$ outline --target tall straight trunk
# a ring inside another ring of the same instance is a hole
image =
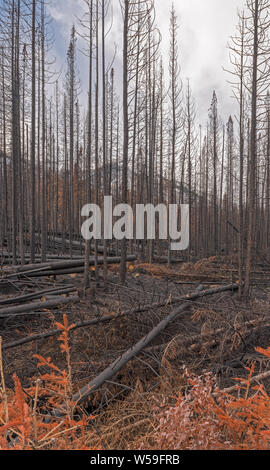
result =
[[[10,250],[10,236],[9,229],[8,206],[8,182],[7,161],[7,157],[6,152],[7,154],[6,131],[7,133],[6,124],[6,87],[5,82],[4,59],[4,49],[2,46],[2,71],[1,69],[2,75],[2,102],[3,110],[2,108],[3,124],[3,176],[4,182],[3,180],[4,202],[4,235],[7,239],[8,253]]]
[[[16,60],[15,89],[15,102],[16,138],[17,142],[16,146],[17,150],[18,166],[18,183],[17,194],[18,200],[18,214],[19,236],[19,248],[20,252],[21,264],[25,264],[24,251],[24,231],[23,208],[23,200],[24,196],[22,182],[23,182],[22,175],[21,138],[21,101],[20,92],[21,88],[20,81],[20,30],[21,8],[21,4],[20,0],[18,0],[17,5],[16,37],[16,45],[15,52]]]
[[[98,22],[99,20],[98,1],[96,1],[96,65],[96,73],[95,96],[95,202],[98,206],[99,202],[99,27]],[[98,252],[98,240],[95,240],[95,274],[97,283],[99,279]]]
[[[266,228],[266,248],[270,248],[269,247],[270,238],[269,240],[270,232],[270,95],[268,91],[267,98],[267,118],[266,116],[267,122],[267,140],[266,153],[267,151],[266,158],[266,172],[267,176],[266,181],[266,221],[267,219]]]
[[[170,141],[171,149],[171,164],[170,187],[170,191],[168,199],[168,204],[175,204],[176,200],[176,162],[177,140],[180,116],[180,91],[178,84],[179,76],[179,72],[177,48],[177,20],[174,7],[172,7],[171,14],[171,37],[170,60],[170,88],[172,113],[171,120],[172,120]],[[168,239],[168,265],[172,264],[171,263],[170,233]]]
[[[57,236],[58,234],[58,226],[59,206],[59,150],[60,152],[59,145],[59,91],[58,82],[57,80],[56,87],[56,199],[55,220],[55,232]]]
[[[27,226],[27,220],[28,212],[27,207],[28,201],[27,197],[25,200],[25,141],[25,118],[26,120],[25,112],[26,90],[25,86],[26,82],[26,47],[24,47],[23,54],[23,62],[22,85],[22,106],[21,129],[22,138],[21,153],[21,194],[23,195],[21,199],[21,206],[22,218],[23,227]],[[26,212],[25,209],[25,202],[26,204]]]
[[[216,113],[214,113],[213,126],[213,170],[214,186],[213,190],[214,204],[214,249],[215,253],[217,253],[218,247],[218,212],[217,191],[217,163],[218,159],[217,150],[217,117]]]
[[[88,103],[88,140],[87,145],[86,168],[86,203],[90,203],[91,195],[91,179],[90,175],[91,169],[92,138],[92,86],[93,64],[93,0],[90,0],[89,9],[90,20],[89,31],[89,80]],[[85,243],[85,255],[84,278],[84,288],[86,289],[89,285],[89,266],[90,246],[90,242],[88,239]]]
[[[118,103],[117,114],[117,135],[116,140],[117,138],[116,145],[116,191],[115,189],[116,204],[120,203],[119,202],[119,146],[120,122],[120,118],[119,105]]]
[[[219,224],[220,242],[220,247],[222,247],[222,236],[223,208],[223,193],[224,173],[224,169],[225,149],[225,128],[223,125],[222,145],[222,156],[221,167],[220,186],[220,198],[219,196],[220,204]]]
[[[42,213],[41,236],[41,252],[42,262],[46,262],[47,252],[47,224],[46,201],[46,137],[46,113],[45,80],[45,7],[44,0],[41,0],[41,65],[41,83],[42,105],[42,170]]]
[[[18,169],[17,171],[18,163],[18,151],[16,139],[16,125],[15,121],[16,117],[16,88],[15,84],[16,76],[16,70],[15,63],[16,65],[15,42],[15,0],[13,0],[12,3],[12,56],[11,63],[12,71],[11,69],[12,91],[12,242],[13,264],[17,265],[17,203]]]
[[[35,259],[35,197],[35,159],[36,131],[35,133],[36,127],[36,0],[32,0],[32,107],[31,114],[32,112],[31,133],[31,205],[30,228],[30,249],[31,263],[34,263]]]
[[[140,47],[140,21],[138,21],[137,42],[137,49],[136,54],[137,52],[136,62],[135,83],[134,110],[133,132],[132,153],[132,163],[131,186],[131,207],[133,207],[134,203],[134,196],[135,174],[135,162],[136,142],[137,120],[138,97],[139,70]]]
[[[62,249],[64,253],[66,246],[65,239],[66,241],[66,219],[68,212],[68,206],[67,195],[68,193],[67,182],[68,164],[67,159],[68,161],[67,152],[67,102],[66,93],[64,96],[64,143],[63,141],[64,147],[64,170],[63,185],[63,189],[62,194],[63,192],[62,211]]]
[[[112,67],[111,74],[111,88],[110,92],[111,96],[110,103],[110,159],[109,180],[109,188],[108,186],[109,195],[111,195],[112,189],[112,173],[113,167],[112,169],[113,164],[112,160],[113,156],[113,135],[114,115],[114,70]]]
[[[163,78],[163,66],[161,63],[160,78],[160,97],[161,95],[160,104],[160,171],[159,192],[159,202],[162,204],[164,201],[164,196],[163,175],[163,125],[163,85],[164,87]]]
[[[20,0],[17,0],[16,4],[12,1],[12,146],[13,168],[12,201],[13,241],[12,245],[13,253],[13,262],[16,263],[17,259],[17,233],[19,236],[19,244],[21,260],[24,264],[23,226],[23,217],[21,209],[22,205],[21,198],[23,195],[21,192],[21,149],[20,126],[20,27],[21,5]]]
[[[153,62],[153,67],[149,66],[149,74],[152,68],[152,75],[153,73],[152,86],[151,109],[150,139],[149,146],[149,203],[153,204],[154,200],[155,192],[155,160],[156,138],[157,123],[158,105],[158,101],[156,97],[156,64],[154,59]],[[149,262],[151,265],[153,261],[154,245],[154,240],[149,240],[149,247],[148,254],[149,258]]]
[[[257,80],[258,74],[258,37],[259,15],[258,6],[259,8],[259,0],[254,0],[254,27],[253,50],[252,81],[251,117],[250,130],[250,140],[249,187],[248,212],[248,223],[247,242],[246,265],[246,274],[244,292],[245,297],[249,296],[251,276],[252,251],[254,240],[254,219],[255,213],[256,191],[256,178],[257,156],[257,100],[258,84]]]
[[[128,106],[128,24],[129,14],[130,0],[124,0],[124,18],[123,41],[123,152],[122,175],[122,203],[127,205],[128,201],[128,187],[127,183],[128,171],[128,160],[129,138]],[[121,283],[124,284],[126,280],[126,268],[127,246],[127,242],[126,238],[123,238],[121,246],[121,258],[120,275]]]
[[[80,117],[79,104],[77,100],[76,102],[76,170],[75,174],[76,182],[76,189],[75,193],[76,197],[75,204],[76,211],[75,216],[75,233],[78,234],[80,229],[80,212],[79,214],[80,208],[80,172],[81,158],[80,139]]]
[[[191,211],[192,201],[192,172],[191,151],[191,102],[190,85],[188,81],[188,92],[187,99],[188,97],[187,108],[188,132],[187,144],[188,166],[188,198],[190,211]],[[191,247],[191,243],[189,246],[188,255],[190,261]],[[191,234],[191,217],[190,219],[190,225],[189,230]]]
[[[102,138],[103,154],[103,193],[105,197],[107,194],[107,174],[108,170],[107,165],[107,127],[106,98],[106,74],[105,51],[105,0],[102,0],[102,95],[103,127],[103,134]],[[104,281],[106,282],[108,274],[107,257],[107,241],[104,236],[103,244],[104,248],[104,258],[103,271]]]
[[[206,149],[205,170],[205,200],[205,244],[206,256],[208,255],[209,245],[209,230],[210,226],[209,219],[209,199],[208,201],[209,195],[209,132],[207,128]]]
[[[41,169],[40,146],[40,137],[41,131],[40,133],[41,117],[41,55],[40,40],[39,38],[38,47],[38,88],[37,119],[37,180],[38,178],[37,185],[37,220],[38,238],[39,244],[41,241],[41,213]]]
[[[72,243],[74,231],[74,127],[75,105],[74,101],[75,97],[75,26],[72,27],[71,38],[68,53],[68,77],[69,97],[68,95],[69,103],[69,169],[69,234],[70,258],[73,254],[73,247]]]

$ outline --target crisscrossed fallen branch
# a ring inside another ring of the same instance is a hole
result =
[[[71,296],[66,298],[62,297],[57,297],[54,299],[44,302],[34,302],[27,304],[11,307],[0,309],[0,318],[6,318],[10,316],[13,316],[21,314],[25,314],[29,312],[40,311],[38,310],[48,309],[67,304],[79,302],[79,296]]]
[[[121,317],[124,318],[128,316],[141,313],[163,307],[170,304],[172,305],[187,300],[193,300],[192,295],[196,295],[195,299],[200,298],[198,297],[209,295],[208,293],[209,291],[198,291],[197,289],[196,293],[187,295],[176,299],[171,299],[168,304],[168,301],[136,308],[124,313],[122,312],[117,314],[107,315],[100,318],[96,318],[75,324],[70,331],[70,333],[78,329],[99,324],[108,322],[117,319]],[[57,336],[61,333],[58,329],[55,329],[34,335],[33,335],[3,345],[3,350],[7,350],[21,346],[35,341],[52,337]],[[211,289],[210,291],[215,293],[222,292],[225,290],[231,290],[231,286],[223,286],[218,288],[218,292],[216,289]],[[235,285],[234,289],[237,287]]]
[[[253,383],[262,381],[270,377],[270,371],[266,371],[266,372],[260,374],[256,376],[253,376],[250,380],[250,384],[254,384]],[[222,390],[223,392],[227,393],[231,393],[238,390],[240,385],[239,382],[238,384]],[[246,384],[246,380],[245,382],[243,378],[243,384]],[[216,395],[215,393],[214,396]]]
[[[232,284],[204,291],[195,290],[193,293],[185,295],[181,300],[185,302],[175,309],[164,319],[145,336],[118,358],[102,372],[74,395],[72,400],[77,406],[83,403],[92,393],[100,388],[104,383],[112,378],[116,374],[132,359],[136,356],[164,330],[170,323],[176,319],[178,315],[184,312],[190,305],[189,301],[195,300],[201,297],[212,295],[226,291],[233,291],[238,290],[239,286],[238,284]],[[61,409],[57,409],[52,412],[54,416],[59,417],[63,416],[63,411]]]

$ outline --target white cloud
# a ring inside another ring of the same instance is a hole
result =
[[[198,118],[204,122],[207,118],[207,113],[210,103],[213,89],[216,89],[219,101],[219,106],[222,117],[226,120],[234,108],[234,101],[230,98],[231,94],[230,87],[227,82],[228,74],[222,70],[229,66],[227,44],[230,36],[234,34],[237,21],[237,8],[243,8],[244,0],[176,0],[174,4],[179,24],[179,44],[182,78],[189,77],[196,101]],[[170,2],[162,0],[155,0],[158,24],[161,30],[163,39],[162,49],[165,57],[168,57],[169,45],[169,30],[168,25],[171,6]]]
[[[220,113],[225,121],[234,110],[234,102],[231,96],[231,89],[227,82],[230,76],[222,69],[229,67],[227,45],[230,35],[234,34],[237,21],[237,8],[243,8],[245,0],[175,0],[174,5],[178,17],[179,27],[179,49],[183,83],[188,76],[190,80],[197,106],[197,115],[203,125],[206,121],[213,90],[215,88],[218,96]],[[48,11],[54,20],[57,34],[61,36],[67,50],[71,26],[76,21],[76,17],[81,17],[85,8],[83,0],[54,0]],[[117,43],[116,68],[116,81],[120,88],[122,68],[117,65],[121,64],[122,42],[122,24],[119,0],[112,0],[108,15],[108,27],[113,16],[113,25],[107,40],[108,56],[113,58],[115,46]],[[162,50],[165,68],[168,57],[170,39],[169,34],[169,27],[171,2],[167,0],[155,0],[157,24],[162,34]],[[79,60],[82,84],[87,87],[88,72],[87,61],[82,56]],[[60,52],[56,46],[57,55],[63,58],[63,64],[66,50]]]

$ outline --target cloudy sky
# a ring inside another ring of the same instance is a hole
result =
[[[237,21],[237,9],[243,9],[245,0],[175,0],[174,4],[179,24],[179,47],[182,79],[184,83],[189,77],[196,103],[198,119],[204,124],[206,120],[213,90],[215,89],[218,97],[220,113],[223,119],[227,119],[230,113],[234,112],[234,102],[231,96],[231,91],[227,81],[230,77],[222,69],[229,67],[227,44],[230,36],[234,34]],[[82,0],[52,0],[49,12],[53,19],[52,25],[55,37],[54,50],[59,66],[65,66],[65,56],[71,28],[73,22],[77,23],[76,17],[81,17],[85,9]],[[109,53],[113,56],[115,43],[117,45],[116,68],[120,78],[116,82],[121,83],[121,41],[122,29],[121,14],[119,8],[119,0],[111,0],[112,7],[109,12],[109,16],[113,21],[113,26],[111,30],[108,43]],[[169,23],[171,3],[167,0],[154,0],[156,9],[157,24],[162,34],[162,50],[165,64],[168,59],[169,43]],[[87,89],[87,60],[78,52],[78,60],[82,89]],[[82,45],[79,40],[78,47]]]

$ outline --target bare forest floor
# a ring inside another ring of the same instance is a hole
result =
[[[93,447],[103,444],[104,448],[125,448],[129,445],[135,446],[151,428],[152,397],[174,397],[185,385],[183,366],[200,376],[205,370],[216,376],[218,385],[221,389],[235,385],[234,377],[246,377],[246,368],[255,363],[255,374],[269,370],[269,359],[254,351],[257,346],[268,348],[270,343],[270,267],[259,260],[253,266],[252,295],[248,303],[240,302],[237,293],[229,291],[196,300],[144,349],[96,392],[84,404],[85,411],[95,416],[96,438],[91,435],[87,444]],[[1,288],[0,303],[5,299],[42,289],[73,284],[80,297],[79,303],[69,304],[35,314],[0,318],[0,334],[4,346],[27,337],[55,329],[57,322],[62,322],[62,314],[67,314],[69,325],[102,318],[114,314],[120,315],[112,320],[80,328],[70,333],[72,380],[73,394],[79,390],[148,333],[173,310],[175,300],[198,288],[207,289],[237,282],[237,260],[225,256],[174,264],[170,268],[165,264],[149,265],[138,261],[129,263],[126,286],[121,286],[119,282],[119,265],[110,266],[106,287],[102,279],[97,285],[94,279],[94,271],[90,289],[84,294],[82,290],[83,274],[74,274],[52,277],[14,281],[17,290]],[[44,368],[38,369],[35,354],[50,358],[57,367],[65,369],[65,356],[61,351],[56,337],[52,336],[4,350],[3,361],[7,389],[13,389],[13,375],[16,371],[25,391],[44,372]],[[265,389],[270,393],[270,380],[264,380]],[[150,306],[143,313],[137,311],[146,306]]]

